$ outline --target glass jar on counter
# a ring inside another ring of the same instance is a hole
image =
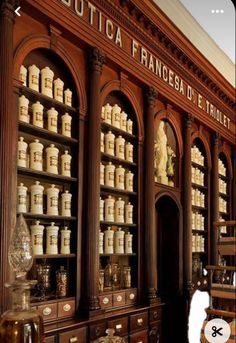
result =
[[[56,293],[58,297],[64,297],[68,296],[69,282],[69,276],[68,271],[64,269],[64,266],[61,266],[59,270],[56,271]]]

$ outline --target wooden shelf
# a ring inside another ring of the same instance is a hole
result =
[[[229,199],[230,197],[230,196],[224,193],[219,192],[219,196],[220,196],[224,198]]]
[[[56,216],[44,214],[34,214],[30,213],[26,212],[28,213],[22,213],[25,218],[34,219],[48,219],[54,221],[58,221],[62,220],[67,221],[76,221],[77,218],[73,216],[69,217],[63,216],[59,216],[61,215]]]
[[[114,133],[116,133],[125,137],[129,138],[133,140],[137,140],[136,136],[120,129],[109,124],[103,121],[101,123],[102,128],[105,128],[113,132]]]
[[[63,302],[70,301],[75,299],[75,297],[73,296],[60,297],[60,298],[53,294],[50,294],[45,296],[45,300],[43,300],[39,297],[33,296],[30,297],[31,306],[37,306],[41,305],[52,304],[54,302]]]
[[[229,179],[229,177],[219,174],[219,178],[225,181],[228,181]]]
[[[192,254],[197,254],[206,255],[208,253],[206,251],[202,252],[193,252],[192,250]]]
[[[229,217],[228,216],[230,215],[228,214],[230,213],[226,212],[219,211],[219,214],[225,216]],[[222,224],[222,226],[225,226],[225,224]],[[223,221],[222,223],[224,223]]]
[[[108,186],[102,185],[100,186],[101,190],[101,193],[107,193],[122,194],[133,195],[137,195],[137,192],[135,192],[119,189]]]
[[[192,206],[193,211],[194,210],[203,211],[207,211],[207,209],[208,208],[199,206],[193,205]]]
[[[77,178],[72,177],[68,177],[56,174],[50,173],[43,171],[39,171],[28,168],[20,167],[18,165],[17,170],[19,175],[26,175],[30,177],[39,179],[40,178],[46,180],[56,181],[63,182],[77,182]]]
[[[205,235],[209,234],[208,233],[208,231],[204,230],[202,230],[192,229],[193,234],[194,233],[197,233]]]
[[[118,162],[122,165],[132,166],[136,167],[137,165],[136,163],[127,161],[125,159],[121,159],[115,156],[111,155],[110,155],[106,153],[101,152],[101,159],[104,160],[102,159],[113,162]]]
[[[102,253],[104,254],[100,254],[98,255],[102,257],[103,256],[120,256],[118,257],[123,256],[136,256],[136,254],[135,253],[125,254],[127,253],[122,254],[118,254],[114,253],[115,254],[110,254]]]
[[[197,163],[192,161],[191,163],[193,167],[195,167],[205,172],[206,170],[207,172],[207,167],[205,166],[203,166]]]
[[[40,255],[33,255],[34,259],[56,259],[60,258],[58,259],[65,258],[72,258],[76,257],[76,254],[44,254]]]
[[[138,226],[135,224],[119,223],[115,222],[101,221],[100,222],[101,225],[114,226],[118,226],[123,227],[121,226],[126,227],[134,227]]]
[[[194,183],[192,183],[192,187],[195,188],[200,189],[206,192],[208,189],[208,187],[198,184]]]

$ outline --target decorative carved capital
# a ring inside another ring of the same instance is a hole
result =
[[[219,145],[220,135],[218,132],[214,132],[212,136],[213,140],[212,138],[213,144],[213,145],[218,146]]]
[[[95,47],[90,50],[89,58],[90,60],[90,66],[92,70],[101,73],[102,71],[102,67],[105,62],[105,55],[102,51]]]
[[[3,1],[0,6],[0,16],[2,17],[6,17],[11,20],[14,21],[16,15],[14,11],[15,11],[19,4],[19,0],[3,0]]]
[[[144,95],[145,97],[146,102],[148,106],[154,106],[155,104],[155,100],[156,100],[158,96],[158,91],[153,87],[149,86],[147,87],[146,87]]]

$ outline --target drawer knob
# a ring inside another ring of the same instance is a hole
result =
[[[137,324],[138,326],[142,326],[143,324],[143,318],[138,318],[137,320]]]
[[[119,332],[122,330],[122,324],[117,324],[116,327],[116,331]]]
[[[71,310],[71,305],[67,304],[66,303],[63,307],[63,309],[66,313],[67,312]]]
[[[43,315],[46,316],[50,315],[52,313],[52,309],[49,307],[45,307],[43,310]]]
[[[129,299],[132,300],[135,298],[135,294],[134,293],[130,293],[129,295]]]
[[[153,318],[156,319],[158,318],[158,313],[159,312],[155,311],[153,313]]]
[[[78,338],[77,337],[73,337],[69,339],[69,342],[72,343],[77,343],[78,342]]]
[[[116,299],[118,301],[116,302],[121,302],[122,300],[122,296],[120,295],[118,295]]]
[[[102,302],[104,303],[102,304],[106,304],[105,305],[109,303],[109,298],[105,297],[106,298],[103,298]]]
[[[138,341],[137,343],[142,343],[142,341]]]

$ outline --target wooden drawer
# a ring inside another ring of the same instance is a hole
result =
[[[130,326],[131,332],[134,331],[141,330],[145,328],[147,328],[148,324],[148,314],[147,312],[143,312],[138,314],[132,315],[131,314],[130,321]]]
[[[49,304],[38,306],[38,311],[42,316],[44,321],[55,319],[57,318],[57,303],[51,303],[53,304]]]
[[[60,318],[62,317],[73,316],[75,312],[75,301],[73,300],[68,300],[70,301],[59,302],[58,305],[58,317]]]
[[[150,325],[149,334],[149,343],[160,343],[161,341],[161,322],[159,321],[152,323],[151,327]]]
[[[130,290],[126,291],[126,304],[132,304],[136,303],[137,299],[137,290],[135,289]]]
[[[99,296],[100,304],[100,305],[102,309],[110,307],[112,307],[112,295],[110,294],[108,295],[101,295]]]
[[[162,311],[161,307],[157,308],[154,308],[150,310],[150,323],[160,320],[161,320],[161,317]]]
[[[125,292],[121,292],[113,294],[113,306],[121,306],[125,305],[125,300],[126,300],[125,296]]]
[[[148,331],[146,330],[139,332],[131,335],[130,338],[130,343],[148,343]]]
[[[128,333],[128,317],[125,317],[121,318],[109,321],[108,324],[108,328],[112,328],[115,329],[115,334],[113,335],[117,335],[120,336],[124,335]]]
[[[95,340],[100,337],[102,336],[106,336],[106,332],[105,334],[106,328],[106,322],[102,322],[94,325],[90,325],[89,332],[89,340],[91,341]]]
[[[50,336],[48,337],[45,338],[45,343],[56,343],[56,336]]]
[[[73,330],[66,332],[60,334],[59,337],[59,343],[86,343],[87,339],[87,329],[85,328],[81,328],[79,329]]]

